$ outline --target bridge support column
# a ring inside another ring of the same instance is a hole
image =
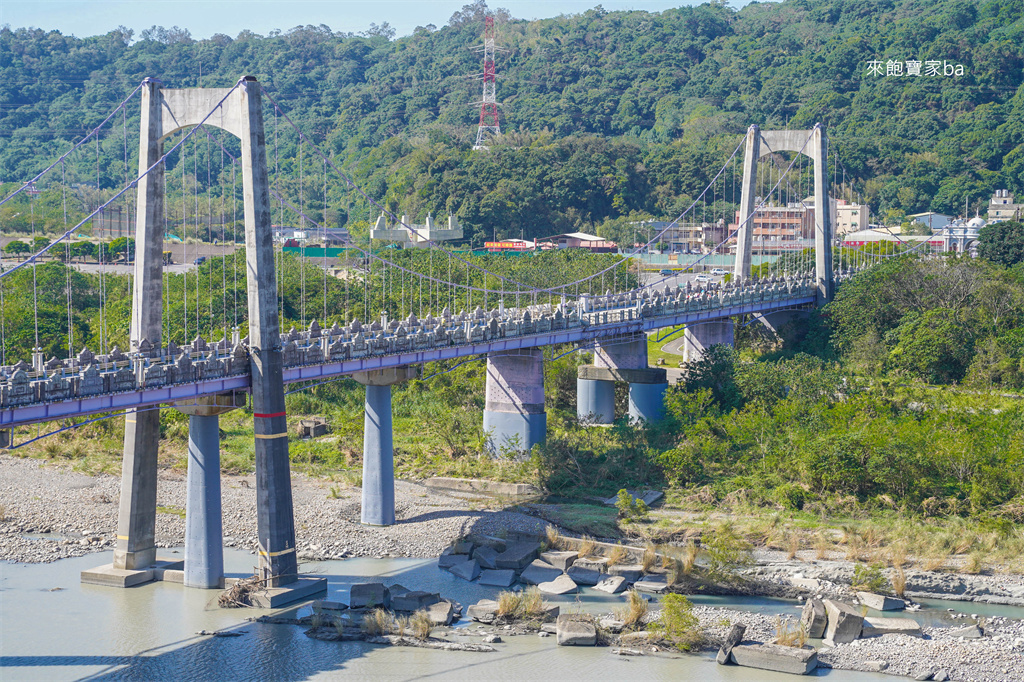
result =
[[[354,379],[365,386],[365,400],[361,522],[366,525],[389,526],[395,524],[393,443],[391,389],[392,384],[418,377],[418,369],[413,367],[400,367],[388,369],[359,372],[353,375]]]
[[[614,382],[629,382],[629,406],[628,413],[631,421],[657,421],[663,416],[664,410],[663,400],[667,382],[665,369],[648,368],[647,338],[645,333],[635,333],[611,339],[600,340],[595,351],[595,364],[582,366],[578,369],[577,388],[577,413],[579,418],[592,424],[611,424],[614,420]]]
[[[728,318],[722,320],[703,322],[687,326],[684,331],[683,355],[684,361],[688,363],[698,361],[702,359],[707,349],[714,345],[722,344],[730,346],[734,345],[734,325],[733,320]]]
[[[483,429],[490,433],[489,446],[494,453],[504,449],[513,449],[520,452],[529,452],[535,444],[543,443],[546,437],[546,418],[543,375],[543,355],[541,349],[533,348],[489,353],[487,358],[486,391],[486,404],[483,416]]]
[[[579,367],[577,382],[577,417],[582,422],[595,425],[606,425],[614,422],[614,378],[608,377],[596,378],[598,374],[588,370],[596,369],[592,364]]]

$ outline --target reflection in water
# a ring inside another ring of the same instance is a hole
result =
[[[43,564],[0,564],[0,680],[124,679],[141,680],[240,680],[383,679],[573,680],[586,678],[621,680],[784,680],[792,677],[716,664],[708,656],[673,655],[630,658],[611,655],[607,648],[556,647],[553,637],[508,637],[496,653],[446,652],[421,649],[380,647],[357,642],[322,642],[306,638],[299,627],[254,624],[245,620],[268,612],[262,610],[221,609],[216,606],[217,591],[196,590],[169,583],[153,583],[125,590],[79,584],[79,571],[110,560],[107,553]],[[355,559],[308,564],[304,569],[329,578],[329,598],[347,601],[349,586],[377,575],[386,583],[434,591],[468,604],[496,594],[496,589],[468,583],[437,569],[434,560],[398,559]],[[254,556],[238,550],[226,550],[225,562],[230,575],[251,574]],[[588,593],[578,603],[589,612],[605,612],[621,602],[621,597]],[[884,676],[837,671],[820,671],[835,682],[890,679]],[[748,603],[769,613],[795,613],[792,603],[775,600]],[[216,638],[194,635],[200,629],[244,632],[242,637]],[[734,605],[741,600],[711,599],[718,606]],[[576,597],[552,601],[576,603]],[[291,610],[303,616],[309,607]],[[471,633],[476,624],[462,624]]]

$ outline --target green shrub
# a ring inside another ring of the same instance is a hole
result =
[[[685,596],[678,594],[669,594],[664,597],[660,623],[652,625],[652,629],[659,633],[681,651],[689,651],[701,643],[703,636],[699,628],[699,620],[693,613],[693,605]]]
[[[628,520],[634,520],[643,519],[648,516],[649,510],[645,502],[639,499],[634,499],[632,495],[625,489],[619,489],[616,505],[620,518]]]
[[[774,496],[778,503],[787,509],[797,511],[803,509],[806,499],[806,490],[798,484],[792,483],[786,483],[775,487]]]
[[[867,565],[858,563],[854,567],[853,577],[851,586],[855,589],[871,592],[881,592],[888,582],[882,571],[881,567],[877,565]]]

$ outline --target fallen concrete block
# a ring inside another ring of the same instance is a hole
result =
[[[411,591],[410,589],[400,584],[396,584],[388,586],[388,590],[393,600],[397,596],[403,595]]]
[[[604,557],[582,557],[577,559],[573,562],[573,566],[597,571],[603,573],[607,572],[609,564],[608,558]]]
[[[627,582],[623,576],[608,576],[597,583],[594,587],[594,589],[613,594],[617,594],[625,590],[627,586]]]
[[[857,639],[860,635],[863,624],[863,616],[851,605],[833,600],[825,600],[824,603],[828,620],[824,639],[826,643],[833,644],[848,643]]]
[[[498,555],[495,562],[496,568],[501,569],[507,569],[520,570],[525,568],[539,556],[540,544],[535,542],[518,542],[509,545],[505,550]]]
[[[391,608],[396,611],[412,612],[420,610],[437,603],[441,601],[439,594],[420,591],[410,591],[400,595],[392,595],[391,600]]]
[[[955,637],[961,637],[967,639],[973,639],[982,638],[984,635],[982,630],[978,625],[974,624],[949,631],[949,635]]]
[[[533,584],[538,585],[544,582],[548,582],[553,580],[560,575],[562,575],[562,571],[541,560],[537,559],[530,563],[520,575],[520,581],[527,584]]]
[[[862,625],[861,638],[891,634],[903,634],[918,637],[923,636],[921,626],[914,619],[907,618],[865,617]]]
[[[480,576],[480,566],[475,560],[469,559],[453,566],[448,570],[453,574],[470,582]]]
[[[888,669],[889,665],[887,661],[879,659],[871,660],[864,661],[864,667],[866,672],[882,672]]]
[[[348,609],[348,606],[342,602],[325,600],[314,600],[311,605],[314,613],[321,612],[339,612]]]
[[[597,641],[597,630],[595,624],[587,617],[567,614],[558,616],[556,623],[556,641],[558,646],[595,646]]]
[[[438,625],[448,625],[453,621],[455,610],[452,603],[445,601],[440,601],[426,607],[426,611],[431,623]]]
[[[741,666],[779,672],[803,675],[808,674],[818,666],[817,651],[811,647],[803,648],[798,648],[772,644],[753,644],[751,645],[738,645],[733,648],[731,654],[734,662]]]
[[[438,567],[446,570],[459,563],[466,561],[466,555],[448,554],[442,554],[438,559]]]
[[[538,589],[543,593],[559,595],[563,594],[574,593],[578,591],[578,586],[571,577],[565,574],[560,574],[554,580],[547,582],[543,582],[538,585]]]
[[[743,639],[746,627],[745,624],[734,624],[723,643],[715,659],[719,665],[725,665],[732,661],[731,655],[733,650]]]
[[[541,554],[542,559],[553,566],[565,572],[575,562],[578,557],[578,552],[568,551],[546,551]]]
[[[503,569],[501,570],[482,570],[480,575],[479,584],[484,585],[503,587],[510,587],[516,580],[516,576],[515,572],[509,569]]]
[[[497,562],[498,552],[491,547],[486,546],[482,546],[476,548],[473,552],[472,557],[478,562],[482,569],[490,569],[492,570],[497,568]]]
[[[623,577],[629,583],[633,583],[643,578],[643,569],[641,565],[630,565],[616,564],[608,566],[607,573],[610,575]]]
[[[634,589],[643,592],[662,594],[666,592],[668,587],[666,574],[650,574],[633,584]]]
[[[475,621],[488,624],[494,621],[498,611],[498,601],[484,599],[475,604],[468,606],[466,611],[467,617]]]
[[[828,620],[826,610],[823,602],[817,599],[808,599],[803,608],[800,621],[808,637],[814,639],[822,638],[826,630]]]
[[[817,579],[799,578],[789,578],[791,584],[794,586],[811,591],[818,591],[821,587],[821,581]]]
[[[350,594],[349,607],[354,609],[359,608],[373,608],[378,607],[389,608],[391,603],[389,589],[381,583],[362,583],[360,584],[353,584],[350,589]]]
[[[860,602],[869,608],[880,611],[901,610],[905,608],[906,604],[903,600],[873,593],[863,592],[856,592]]]
[[[451,545],[450,550],[452,554],[465,555],[471,554],[474,546],[472,542],[461,540],[462,541],[457,541]]]
[[[576,583],[582,585],[595,585],[602,580],[605,574],[589,569],[583,568],[576,566],[570,566],[566,574],[570,578]]]

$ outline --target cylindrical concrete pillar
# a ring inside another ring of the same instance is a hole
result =
[[[394,497],[394,469],[393,458],[391,385],[376,385],[367,383],[365,387],[364,452],[362,487],[362,524],[386,526],[395,524]]]
[[[734,346],[734,324],[730,317],[725,319],[688,325],[684,331],[683,358],[685,362],[695,362],[702,358],[706,350],[713,345],[721,344]]]
[[[630,382],[629,387],[629,415],[631,422],[643,421],[652,422],[660,420],[664,415],[664,394],[667,389],[668,383],[642,383]]]
[[[614,392],[615,382],[608,380],[577,378],[577,415],[580,420],[590,424],[610,424],[614,422]]]
[[[219,416],[191,415],[189,419],[189,439],[187,473],[187,493],[184,583],[187,587],[208,588],[220,588],[223,577],[223,551],[219,444]]]
[[[520,452],[529,452],[535,444],[543,443],[546,437],[546,416],[544,398],[543,367],[543,355],[541,349],[522,349],[513,351],[488,353],[486,381],[486,403],[483,418],[483,428],[490,436],[490,446],[492,450],[510,449]]]

